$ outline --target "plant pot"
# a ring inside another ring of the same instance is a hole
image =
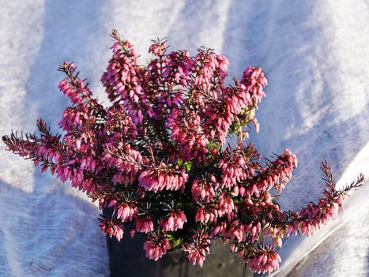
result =
[[[244,264],[232,254],[230,253],[228,245],[224,245],[220,240],[215,241],[211,248],[211,253],[207,256],[202,268],[196,265],[194,266],[188,261],[183,252],[179,250],[168,253],[156,262],[147,258],[143,249],[144,239],[138,232],[132,240],[129,234],[129,228],[126,228],[124,238],[119,242],[114,238],[106,237],[109,257],[109,264],[111,275],[113,277],[129,276],[130,277],[183,277],[198,276],[205,277],[246,276],[250,277],[254,275],[250,270],[246,269]]]

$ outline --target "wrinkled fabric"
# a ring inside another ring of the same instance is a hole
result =
[[[59,131],[57,124],[69,101],[57,89],[58,83],[64,76],[55,69],[66,60],[73,61],[84,78],[88,78],[91,89],[102,101],[109,102],[99,81],[109,59],[112,40],[109,35],[112,28],[117,29],[122,37],[130,40],[135,45],[143,65],[150,60],[147,51],[152,39],[167,37],[172,49],[188,49],[194,56],[197,48],[202,45],[213,48],[219,53],[226,55],[231,64],[230,75],[240,78],[243,71],[249,65],[261,66],[268,80],[267,95],[256,114],[261,127],[259,134],[251,133],[251,139],[264,157],[281,153],[286,147],[298,156],[299,165],[279,201],[283,209],[298,209],[321,196],[324,186],[319,168],[320,160],[329,160],[339,185],[343,186],[361,172],[369,176],[369,91],[368,86],[369,66],[369,5],[365,0],[349,1],[256,1],[217,0],[211,1],[150,1],[146,0],[130,1],[70,1],[53,1],[37,0],[9,1],[1,0],[0,47],[0,135],[10,134],[11,129],[34,133],[37,118],[43,118],[55,133]],[[0,160],[0,276],[105,276],[109,274],[104,236],[99,231],[97,218],[100,210],[86,196],[51,176],[44,174],[30,162],[4,150],[5,146],[1,141]],[[283,261],[276,276],[369,276],[369,203],[366,199],[369,189],[368,185],[352,195],[345,205],[346,211],[336,220],[324,227],[312,237],[291,237],[279,252]]]

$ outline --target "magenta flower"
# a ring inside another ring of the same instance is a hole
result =
[[[117,214],[117,218],[122,220],[122,222],[132,221],[137,216],[138,212],[138,207],[133,204],[123,203],[125,204],[117,204],[116,207]]]
[[[119,242],[123,237],[124,231],[124,227],[121,221],[116,218],[114,214],[107,214],[100,219],[100,225],[99,225],[101,230],[105,235],[109,235],[110,238],[114,236]]]
[[[136,230],[140,232],[147,233],[154,231],[154,224],[152,220],[151,216],[147,215],[143,215],[141,216],[137,216],[136,221]]]
[[[176,231],[183,228],[184,223],[188,222],[187,221],[186,215],[181,210],[177,209],[178,210],[173,211],[172,210],[167,218],[163,218],[160,220],[160,224],[162,231],[166,232],[171,231]]]
[[[261,250],[256,253],[254,257],[249,260],[248,264],[250,268],[251,269],[259,273],[266,273],[270,274],[273,271],[279,268],[279,263],[281,260],[279,255],[272,249],[267,249],[265,250]]]
[[[148,236],[148,238],[145,242],[144,245],[144,249],[146,252],[146,257],[147,257],[156,261],[164,255],[165,255],[170,246],[169,240],[166,238],[158,237],[154,237]]]
[[[194,234],[190,243],[185,243],[183,246],[183,250],[187,256],[190,262],[191,261],[195,266],[196,262],[200,267],[202,267],[207,254],[211,253],[210,252],[210,237],[206,234],[201,231]]]

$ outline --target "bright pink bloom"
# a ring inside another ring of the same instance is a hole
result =
[[[246,237],[246,230],[245,225],[240,222],[240,220],[234,220],[231,224],[230,226],[229,233],[230,236],[232,241],[237,238],[237,242],[245,241]]]
[[[184,185],[188,179],[188,175],[184,169],[180,169],[178,166],[174,168],[169,166],[162,162],[158,167],[147,169],[142,172],[139,177],[139,186],[144,188],[145,190],[157,192],[158,191],[162,191],[163,189],[170,190],[175,190],[184,189]]]
[[[192,238],[192,242],[189,243],[185,243],[182,248],[185,253],[190,261],[195,265],[196,261],[201,268],[202,266],[207,254],[211,253],[210,252],[210,247],[209,247],[211,243],[210,241],[210,237],[205,233],[199,233],[201,234],[195,233]]]
[[[151,53],[155,55],[159,56],[163,55],[165,50],[166,50],[167,46],[166,46],[165,42],[161,42],[159,41],[155,43],[149,47],[149,53]]]
[[[203,223],[210,222],[215,222],[217,217],[217,211],[215,208],[215,207],[205,205],[201,207],[199,207],[196,211],[195,220]]]
[[[241,82],[246,88],[246,90],[250,93],[252,101],[257,104],[260,103],[262,98],[265,97],[265,93],[264,93],[263,89],[267,84],[267,80],[265,77],[263,72],[260,67],[249,66],[244,72],[243,75]]]
[[[114,235],[119,242],[123,237],[124,231],[124,227],[121,221],[117,220],[114,216],[115,215],[107,215],[100,219],[100,224],[99,224],[101,231],[106,235],[110,235],[110,239]]]
[[[214,178],[214,182],[204,179],[199,181],[198,179],[194,179],[191,190],[193,199],[197,201],[201,200],[205,200],[207,202],[211,201],[215,196],[215,193],[214,188],[218,186],[215,182],[215,178],[213,177]]]
[[[248,261],[249,268],[259,273],[266,273],[270,274],[273,271],[278,269],[279,267],[279,263],[281,260],[279,255],[272,249],[267,249],[265,250],[261,250],[256,253],[255,256]]]
[[[156,261],[164,255],[165,255],[170,246],[169,240],[166,238],[154,238],[150,236],[149,236],[145,242],[144,245],[144,249],[146,252],[146,257],[147,257]]]
[[[146,233],[154,231],[154,224],[152,220],[151,216],[147,215],[142,215],[144,216],[137,216],[136,221],[136,230],[140,232]]]
[[[218,236],[218,235],[224,238],[224,239],[227,238],[228,234],[228,229],[227,231],[228,225],[227,227],[227,222],[223,221],[216,223],[213,234],[213,236]]]
[[[117,216],[118,219],[119,217],[122,221],[123,222],[131,221],[136,217],[138,213],[138,209],[136,205],[131,204],[127,203],[123,203],[125,204],[118,204],[116,208]]]
[[[181,210],[177,209],[170,212],[169,216],[160,220],[160,224],[162,231],[166,232],[169,231],[175,231],[179,229],[182,229],[185,222],[187,222],[187,220],[186,216]]]
[[[223,193],[219,196],[218,201],[218,214],[221,218],[222,215],[232,213],[234,210],[237,211],[231,196],[225,193]]]

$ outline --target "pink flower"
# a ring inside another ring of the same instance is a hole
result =
[[[142,215],[144,216],[137,216],[136,221],[136,230],[143,233],[146,233],[154,231],[154,224],[152,220],[151,216],[147,215]]]
[[[224,239],[227,238],[228,234],[228,229],[227,222],[225,221],[221,221],[216,224],[214,229],[213,236],[217,236],[218,235],[224,238]]]
[[[290,150],[285,149],[283,154],[277,157],[277,159],[270,164],[268,168],[264,168],[262,173],[260,173],[255,179],[259,180],[257,186],[258,190],[263,190],[270,187],[274,186],[278,191],[282,191],[285,187],[285,186],[292,177],[293,168],[297,166],[297,160],[296,155],[292,154]]]
[[[165,255],[170,246],[169,240],[166,238],[159,238],[161,237],[155,238],[150,236],[149,235],[144,244],[144,249],[146,252],[146,257],[147,257],[156,261],[164,255]]]
[[[158,56],[164,55],[163,54],[167,47],[165,43],[165,42],[158,41],[156,42],[149,47],[149,53],[151,53]]]
[[[205,179],[199,181],[198,179],[194,179],[191,190],[193,199],[197,201],[201,200],[210,201],[215,197],[215,193],[214,189],[217,185],[214,177],[213,175],[214,180],[213,182]]]
[[[138,173],[140,169],[140,165],[143,159],[140,152],[132,148],[129,144],[117,143],[106,143],[103,147],[104,151],[102,154],[102,160],[108,168],[114,168],[119,171],[114,174],[113,181],[115,183],[123,183],[127,185],[132,183],[136,180]]]
[[[226,194],[227,193],[223,193],[219,196],[218,201],[218,214],[220,217],[224,214],[228,214],[233,212],[234,210],[237,211],[231,196]]]
[[[121,222],[131,221],[136,217],[138,213],[138,209],[136,205],[131,204],[127,203],[122,203],[124,204],[118,204],[116,210],[117,214],[117,218],[119,218],[123,221]]]
[[[199,114],[194,112],[190,109],[185,109],[185,113],[179,109],[173,109],[172,113],[168,114],[168,121],[166,127],[171,128],[171,138],[175,140],[178,144],[181,150],[179,154],[181,159],[186,161],[194,158],[196,163],[205,162],[208,151],[206,147],[208,143],[208,140],[204,134],[201,124],[201,118]]]
[[[105,235],[109,235],[109,237],[115,236],[118,241],[120,241],[123,237],[124,231],[124,227],[121,221],[117,220],[115,216],[110,214],[109,214],[105,216],[103,216],[101,220],[100,218],[100,223],[99,225],[101,230]]]
[[[170,190],[175,190],[184,189],[184,185],[188,178],[188,174],[186,173],[184,169],[180,169],[178,166],[173,168],[174,167],[169,166],[162,162],[158,167],[147,169],[142,172],[139,177],[139,186],[144,188],[145,190],[157,192],[158,191],[162,191],[163,189]]]
[[[253,244],[258,237],[261,230],[261,223],[257,221],[257,222],[252,221],[252,222],[247,225],[246,227],[246,231],[250,233],[252,241]]]
[[[217,211],[214,207],[207,205],[203,205],[205,206],[199,207],[196,211],[195,220],[203,223],[210,222],[215,222],[216,220],[217,215]]]
[[[191,243],[185,243],[182,248],[185,253],[190,261],[195,265],[196,261],[201,268],[202,266],[207,254],[211,253],[210,252],[210,237],[205,233],[201,233],[201,232],[193,235]]]
[[[240,220],[234,220],[231,224],[230,226],[229,233],[230,236],[232,241],[237,238],[237,242],[245,241],[246,237],[246,230],[245,225],[240,222]]]
[[[256,253],[255,256],[248,261],[249,268],[259,273],[266,273],[270,274],[273,271],[278,269],[279,267],[279,263],[281,260],[279,255],[272,249],[264,249],[266,250],[261,250]]]
[[[178,210],[172,210],[169,215],[169,216],[160,220],[160,224],[162,231],[166,232],[169,231],[175,231],[179,229],[182,229],[185,222],[187,222],[187,219],[185,215],[181,210],[177,209]]]
[[[224,186],[230,188],[242,180],[246,180],[249,176],[247,161],[240,155],[235,151],[230,152],[226,152],[224,158],[219,161],[219,167],[222,171],[222,181]]]
[[[265,97],[265,93],[264,93],[263,89],[267,84],[267,80],[264,76],[264,74],[260,67],[249,66],[244,72],[243,75],[241,82],[241,84],[245,86],[247,92],[250,93],[252,99],[254,103],[260,103],[262,98]]]

